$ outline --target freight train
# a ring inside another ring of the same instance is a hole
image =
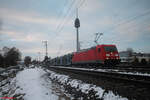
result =
[[[64,55],[64,56],[57,57],[50,60],[49,59],[49,63],[50,65],[59,66],[67,66],[78,65],[82,66],[87,65],[92,65],[96,66],[105,65],[115,65],[120,63],[120,59],[118,51],[115,45],[106,45],[102,44],[104,45],[99,45],[86,49],[81,50],[78,52],[76,52]]]

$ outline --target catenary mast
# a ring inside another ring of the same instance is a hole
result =
[[[47,50],[48,52],[47,47],[48,41],[42,41],[45,45],[45,57],[48,57],[48,53]]]

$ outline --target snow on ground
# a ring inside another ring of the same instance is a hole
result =
[[[9,73],[12,71],[4,72],[8,75],[4,74],[5,76],[9,76],[1,80],[0,83],[0,100],[1,100],[1,97],[13,97],[17,99],[18,100],[64,100],[70,97],[64,96],[62,97],[63,94],[60,89],[55,90],[55,89],[60,87],[56,86],[58,85],[53,83],[52,82],[49,78],[46,72],[41,68],[23,68],[25,69],[21,71],[16,74],[14,72],[13,76],[15,77],[9,77],[13,74]]]
[[[92,84],[88,84],[76,79],[72,79],[67,75],[59,74],[49,70],[46,70],[46,71],[41,68],[38,68],[34,67],[36,68],[32,68],[24,69],[24,70],[17,73],[16,77],[6,80],[2,80],[4,81],[0,82],[2,84],[7,83],[7,81],[11,82],[7,84],[1,88],[3,90],[3,94],[5,92],[9,95],[5,95],[11,97],[15,97],[19,98],[19,100],[57,100],[65,100],[65,98],[61,99],[59,99],[59,97],[54,91],[52,88],[52,84],[50,79],[55,79],[63,85],[66,84],[71,86],[72,87],[78,89],[76,90],[81,90],[81,92],[87,94],[92,90],[96,91],[96,95],[103,100],[128,100],[128,99],[115,94],[111,91],[106,92],[105,90],[98,86]],[[74,98],[74,96],[67,100],[72,100],[71,98]],[[84,100],[82,99],[84,98],[80,99],[78,100]],[[67,95],[69,95],[69,94],[64,93]],[[1,95],[2,95],[1,91],[0,94]],[[69,97],[72,95],[70,93],[70,95]],[[21,98],[23,99],[20,99]]]
[[[114,69],[97,69],[97,71],[104,72],[113,72],[123,74],[136,75],[146,76],[150,76],[150,74],[149,73],[135,72],[136,71],[132,72],[127,72]]]
[[[135,75],[146,76],[150,76],[150,74],[149,73],[145,73],[135,72],[119,72],[117,73],[124,74]]]
[[[44,85],[46,82],[42,76],[47,72],[44,72],[42,69],[38,68],[33,68],[31,69],[26,69],[18,73],[16,77],[16,86],[19,87],[21,87],[16,90],[15,94],[25,94],[23,98],[25,99],[23,100],[57,100],[58,98],[59,97],[53,94],[52,93],[51,89],[46,88]]]
[[[50,78],[56,80],[62,84],[65,85],[65,84],[70,85],[71,85],[71,87],[75,88],[80,89],[83,93],[88,94],[89,91],[92,90],[96,91],[97,93],[95,94],[99,96],[97,97],[100,98],[104,100],[129,100],[126,98],[122,97],[118,95],[116,95],[111,91],[110,90],[107,94],[105,91],[105,90],[100,87],[99,87],[95,85],[84,83],[80,80],[75,79],[71,79],[69,76],[56,73],[52,71],[48,70],[47,70],[50,74],[51,72]]]
[[[4,70],[4,68],[0,68],[0,71]]]

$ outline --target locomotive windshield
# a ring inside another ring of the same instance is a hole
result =
[[[105,51],[108,52],[116,52],[117,50],[118,49],[114,46],[104,46]]]

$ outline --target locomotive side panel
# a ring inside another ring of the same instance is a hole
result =
[[[75,64],[79,64],[80,65],[84,64],[95,65],[103,63],[102,62],[101,57],[103,56],[100,56],[100,58],[97,56],[102,55],[98,52],[97,47],[92,47],[94,48],[87,49],[87,50],[76,53],[74,53],[74,55],[72,59],[72,63]]]
[[[83,51],[76,53],[74,53],[74,58],[73,56],[72,63],[75,64],[83,64],[96,65],[107,64],[105,65],[109,64],[114,65],[119,63],[120,62],[119,55],[117,49],[115,45],[97,45],[97,46]]]

